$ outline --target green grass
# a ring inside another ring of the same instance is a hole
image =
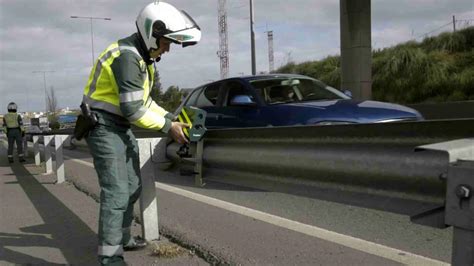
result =
[[[372,54],[372,82],[373,98],[377,100],[404,103],[437,102],[470,100],[474,100],[474,27],[469,27],[454,33],[443,33],[435,37],[428,37],[420,42],[412,41],[402,43],[392,47],[376,50]],[[299,64],[289,63],[277,69],[275,73],[290,73],[301,74],[316,78],[335,88],[340,88],[340,56],[329,56],[322,60],[305,62]]]

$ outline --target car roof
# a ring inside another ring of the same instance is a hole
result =
[[[275,73],[273,74],[264,74],[254,75],[240,76],[236,76],[218,80],[204,84],[201,85],[192,90],[193,91],[217,82],[219,82],[238,79],[248,81],[263,80],[273,78],[307,78],[314,79],[305,75],[295,74]]]
[[[273,78],[311,78],[306,76],[297,74],[282,74],[276,73],[274,74],[263,74],[257,75],[241,76],[240,78],[244,79],[248,81],[259,80]]]

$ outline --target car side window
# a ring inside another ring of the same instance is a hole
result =
[[[227,106],[231,106],[231,102],[234,97],[238,95],[247,95],[252,99],[254,99],[253,95],[250,93],[248,89],[246,89],[244,85],[238,82],[228,82],[225,86],[228,90],[228,94],[227,98],[226,103]]]
[[[196,102],[196,100],[199,94],[202,90],[203,89],[197,89],[193,91],[189,97],[185,105],[186,106],[194,106]]]
[[[341,97],[326,89],[326,85],[316,81],[310,80],[301,79],[300,81],[300,85],[298,87],[303,99],[306,100],[324,100],[341,99]]]
[[[216,84],[212,84],[205,88],[204,89],[203,93],[201,93],[197,99],[196,106],[199,107],[204,107],[215,106],[217,103],[218,96],[220,85],[220,83],[214,83]]]

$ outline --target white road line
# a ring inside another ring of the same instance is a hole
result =
[[[155,182],[157,188],[176,194],[216,207],[265,222],[274,225],[321,239],[367,253],[391,260],[407,265],[450,265],[444,262],[390,247],[354,237],[331,231],[311,225],[306,224],[284,218],[224,201],[206,196],[159,182]],[[94,168],[93,164],[85,161],[65,156],[69,159],[76,162]]]
[[[88,162],[83,160],[77,159],[74,158],[69,156],[63,155],[64,159],[69,159],[67,160],[73,161],[80,164],[90,167],[94,168],[94,167],[93,163]]]

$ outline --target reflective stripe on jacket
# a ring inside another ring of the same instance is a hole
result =
[[[150,94],[153,85],[154,71],[153,64],[147,64],[142,57],[136,47],[138,35],[133,35],[129,37],[112,44],[101,54],[92,70],[87,84],[84,90],[83,102],[88,103],[91,108],[105,111],[125,118],[131,123],[143,128],[160,130],[167,132],[171,126],[170,114],[165,110],[159,106],[151,99]]]

